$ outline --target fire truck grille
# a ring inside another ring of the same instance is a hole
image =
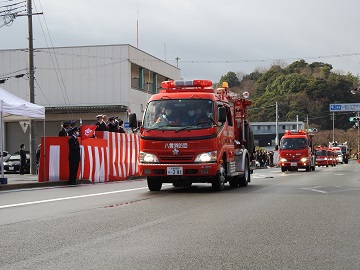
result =
[[[159,155],[161,162],[171,162],[169,163],[178,162],[189,162],[193,160],[194,158],[194,152],[183,152],[185,153],[180,153],[177,155],[173,155],[172,153],[160,154]]]

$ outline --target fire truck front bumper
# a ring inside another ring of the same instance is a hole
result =
[[[319,158],[321,159],[316,159],[315,164],[317,166],[326,166],[328,165],[328,161],[327,159]]]
[[[310,166],[310,161],[308,159],[304,159],[304,160],[293,161],[281,160],[279,161],[279,165],[280,167],[289,168],[308,168],[306,167]]]
[[[216,175],[218,168],[217,163],[203,163],[181,164],[161,164],[157,163],[152,164],[148,163],[139,163],[139,171],[142,176],[173,177],[212,177]]]

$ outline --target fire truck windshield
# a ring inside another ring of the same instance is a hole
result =
[[[284,150],[297,149],[304,149],[308,147],[307,140],[304,138],[283,138],[280,143],[280,149]]]
[[[197,99],[181,99],[177,100],[154,100],[149,103],[145,112],[143,120],[143,127],[146,129],[167,129],[176,130],[180,128],[192,129],[209,128],[214,124],[214,104],[211,100]]]

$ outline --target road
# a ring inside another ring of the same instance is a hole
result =
[[[160,192],[149,192],[144,180],[80,186],[8,191],[0,193],[0,232],[1,242],[0,269],[210,269],[360,269],[360,173],[360,165],[353,161],[349,164],[326,168],[316,168],[316,172],[280,172],[279,168],[262,169],[256,170],[248,187],[242,188],[232,188],[227,185],[223,192],[213,192],[210,185],[195,185],[189,189],[176,188],[165,184]]]

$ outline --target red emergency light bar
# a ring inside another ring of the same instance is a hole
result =
[[[295,135],[299,135],[301,134],[306,135],[307,133],[306,131],[302,130],[287,130],[286,129],[285,134],[289,135],[291,134]]]
[[[192,80],[188,81],[180,80],[173,80],[171,81],[164,81],[161,83],[161,87],[168,90],[170,89],[189,88],[200,87],[198,88],[212,87],[213,83],[209,80]]]

